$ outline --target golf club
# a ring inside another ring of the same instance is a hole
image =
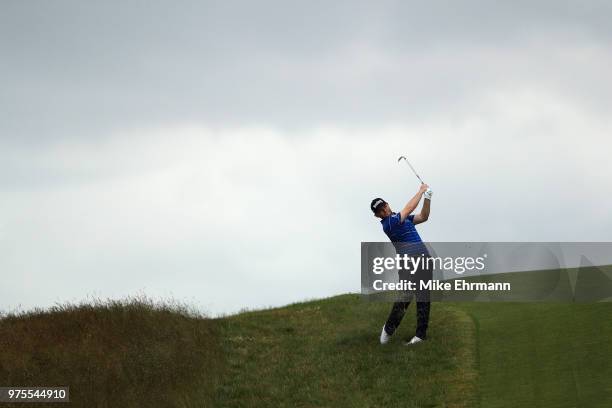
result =
[[[411,169],[412,171],[415,175],[421,182],[423,184],[425,184],[414,168],[405,156],[400,156],[398,159],[398,163],[403,159]]]

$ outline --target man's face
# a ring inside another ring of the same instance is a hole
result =
[[[391,215],[392,212],[388,204],[389,203],[384,203],[384,205],[376,211],[375,216],[382,219],[390,215]]]

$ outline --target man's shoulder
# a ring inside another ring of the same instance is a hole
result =
[[[402,224],[401,217],[402,216],[398,213],[392,213],[392,214],[380,220],[383,227],[383,230],[387,232],[394,228],[397,225]]]
[[[389,221],[393,223],[397,222],[401,222],[401,214],[399,213],[393,213],[385,218],[380,222]]]

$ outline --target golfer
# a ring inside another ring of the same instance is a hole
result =
[[[418,233],[415,226],[428,220],[430,212],[430,207],[432,192],[427,184],[421,184],[418,193],[409,200],[402,210],[398,213],[393,212],[386,201],[380,198],[372,200],[371,209],[376,217],[380,218],[383,230],[394,245],[398,254],[407,254],[412,257],[417,256],[429,257],[429,254]],[[416,304],[417,326],[415,336],[404,344],[414,344],[425,340],[429,319],[430,305],[429,292],[418,291],[404,294],[394,304],[380,335],[380,344],[387,344],[401,322],[410,303],[411,297],[416,297]],[[412,273],[399,269],[399,278],[414,281],[431,279],[432,270],[426,267],[422,267]],[[425,197],[420,213],[413,215],[412,213],[417,207],[423,195]],[[420,265],[430,264],[426,262]]]

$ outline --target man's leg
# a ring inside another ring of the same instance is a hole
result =
[[[413,294],[407,291],[397,292],[397,299],[394,304],[383,329],[389,336],[393,335],[395,331],[400,324],[404,316],[413,296]],[[411,274],[407,271],[401,268],[398,268],[398,275],[399,281],[406,281],[411,279]]]
[[[395,331],[400,324],[405,314],[406,310],[410,304],[410,301],[399,301],[394,303],[391,311],[385,324],[384,328],[385,332],[389,335],[393,335]]]
[[[417,302],[416,306],[417,312],[417,323],[416,336],[423,340],[426,339],[426,334],[428,326],[430,309],[430,301],[422,302]]]
[[[430,290],[419,290],[416,295],[416,313],[417,321],[416,336],[423,340],[426,338],[431,304],[430,301]],[[419,280],[424,281],[432,280],[433,270],[429,264],[425,263],[426,267],[421,268],[418,272]]]

